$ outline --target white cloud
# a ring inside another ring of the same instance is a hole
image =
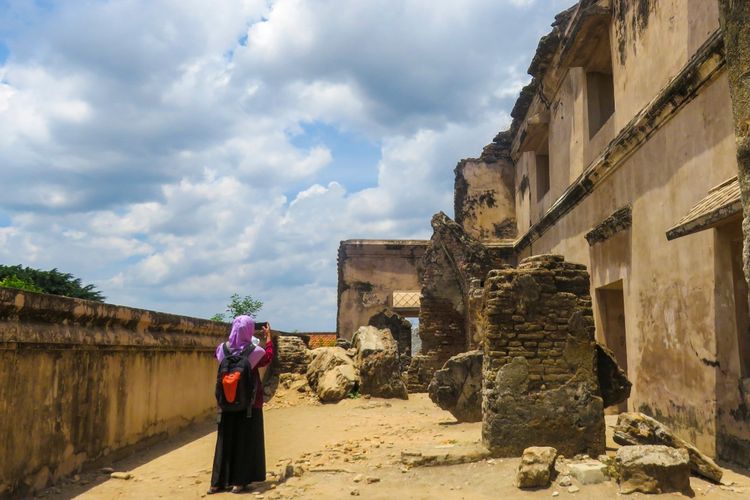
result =
[[[61,269],[98,285],[114,303],[206,317],[221,311],[231,292],[250,293],[266,302],[263,317],[286,329],[334,329],[336,300],[336,249],[343,238],[429,237],[429,217],[438,210],[452,212],[453,167],[460,158],[477,154],[506,123],[514,95],[527,78],[521,72],[554,12],[565,7],[561,1],[475,0],[435,3],[424,0],[336,2],[332,0],[162,1],[60,3],[46,9],[19,2],[0,15],[11,56],[0,67],[0,184],[6,186],[0,208],[11,217],[10,227],[0,227],[0,262]],[[380,149],[380,157],[354,174],[344,158],[352,154],[348,137],[358,137]],[[374,181],[348,186],[359,177]],[[309,131],[325,125],[319,138]]]

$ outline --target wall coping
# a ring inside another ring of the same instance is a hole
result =
[[[0,349],[16,349],[26,344],[36,344],[51,347],[58,347],[79,345],[100,348],[110,347],[147,349],[188,350],[212,350],[227,336],[229,325],[209,320],[60,296],[0,287]]]

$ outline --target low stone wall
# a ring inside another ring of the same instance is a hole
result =
[[[148,439],[172,433],[212,413],[216,404],[213,395],[216,365],[213,353],[216,345],[227,337],[227,325],[210,321],[56,296],[0,288],[0,471],[0,497],[10,493],[25,494],[80,469],[84,464],[99,461]]]

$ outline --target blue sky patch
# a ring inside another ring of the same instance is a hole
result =
[[[361,135],[341,130],[334,126],[321,122],[302,124],[303,132],[290,138],[290,142],[296,147],[307,151],[317,146],[324,146],[330,150],[332,157],[331,163],[319,173],[315,181],[323,185],[335,181],[344,186],[348,192],[358,191],[365,188],[377,186],[377,165],[381,158],[381,150],[380,145],[368,140]]]
[[[5,213],[1,211],[0,212],[0,227],[7,227],[11,226],[12,222],[11,218]]]

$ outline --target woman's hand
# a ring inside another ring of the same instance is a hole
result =
[[[267,344],[271,342],[272,342],[270,323],[268,323],[262,327],[262,330],[265,335],[266,342]]]

